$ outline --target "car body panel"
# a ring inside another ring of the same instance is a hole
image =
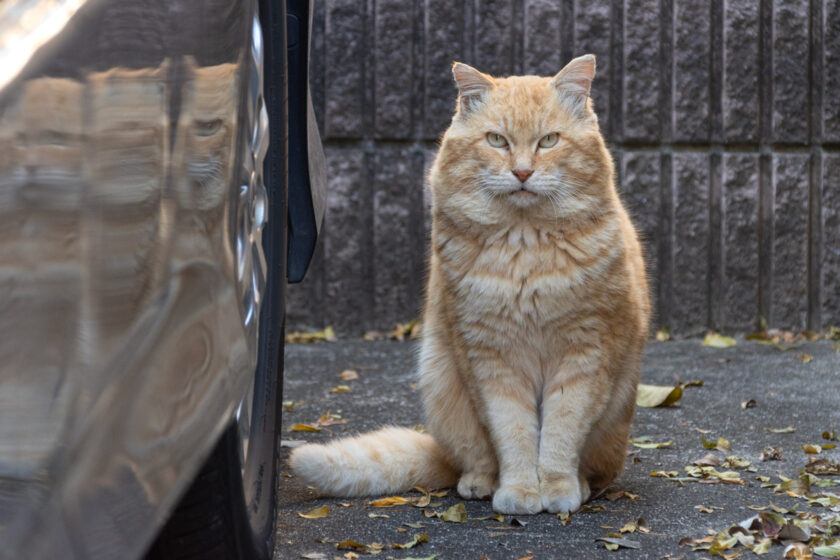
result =
[[[262,94],[262,45],[255,0],[7,0],[0,8],[0,61],[16,61],[0,70],[0,558],[133,558],[141,554],[229,421],[253,375],[257,359],[258,318],[267,276],[260,235],[268,215],[261,168],[268,141],[268,120]]]

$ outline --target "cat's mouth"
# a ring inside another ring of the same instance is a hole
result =
[[[537,194],[530,190],[524,187],[522,187],[512,192],[511,191],[511,196],[516,199],[521,200],[528,200],[537,197]]]

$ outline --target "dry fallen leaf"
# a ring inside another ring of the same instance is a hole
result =
[[[614,490],[616,491],[607,492],[605,495],[606,499],[610,501],[614,501],[622,498],[626,498],[632,501],[636,501],[639,499],[639,495],[635,494],[622,490]]]
[[[332,394],[337,394],[350,392],[350,387],[347,385],[338,385],[334,387],[328,391]]]
[[[335,342],[337,338],[332,327],[328,326],[323,331],[305,332],[294,331],[286,334],[285,339],[285,343],[308,343],[320,341]]]
[[[641,544],[640,542],[618,537],[610,537],[606,536],[596,538],[595,540],[605,543],[605,547],[609,550],[613,551],[618,549],[620,547],[634,549],[641,549]]]
[[[342,419],[340,415],[327,412],[319,417],[315,423],[315,427],[325,427],[335,425],[340,425],[349,423],[347,419]]]
[[[674,441],[670,440],[663,442],[652,442],[650,438],[646,436],[641,436],[643,437],[631,438],[629,441],[633,446],[644,449],[656,449],[665,447],[669,447],[674,445]]]
[[[679,476],[679,471],[656,471],[650,473],[650,477],[673,478]]]
[[[429,543],[429,538],[427,533],[423,533],[421,534],[415,534],[412,540],[402,544],[395,543],[391,546],[396,549],[408,549],[412,548],[421,543]]]
[[[322,431],[321,428],[312,425],[306,424],[296,424],[288,431],[297,431],[314,432],[318,432]]]
[[[823,475],[840,475],[840,461],[833,461],[828,458],[823,458],[819,459],[812,459],[805,467],[805,471],[812,474]]]
[[[397,340],[402,341],[408,338],[415,339],[421,334],[422,326],[417,318],[407,323],[398,323],[395,329],[389,333],[390,337]]]
[[[682,395],[682,388],[678,386],[677,387],[665,386],[658,386],[643,384],[639,384],[638,387],[636,401],[637,406],[647,408],[666,406],[673,404],[679,401]]]
[[[804,444],[802,447],[804,452],[807,454],[820,454],[822,450],[822,446],[818,445],[808,444]]]
[[[316,519],[323,518],[328,516],[330,510],[330,506],[321,506],[323,507],[316,508],[304,514],[298,512],[298,516],[308,519]]]
[[[813,360],[813,356],[809,354],[800,353],[802,354],[797,354],[794,356],[802,362],[802,363],[806,364],[812,361]]]
[[[756,400],[754,399],[750,399],[741,403],[741,408],[743,409],[747,409],[754,408],[756,405]]]
[[[467,521],[467,514],[464,502],[460,502],[447,509],[444,513],[438,516],[444,521],[461,523]]]
[[[410,503],[409,499],[403,497],[395,496],[387,497],[374,500],[369,502],[369,505],[376,507],[391,507],[399,505],[405,505]]]
[[[357,371],[349,369],[340,372],[339,376],[342,380],[347,381],[355,380],[359,378]]]
[[[706,347],[721,348],[728,348],[736,345],[736,340],[728,336],[724,336],[714,332],[708,332],[704,338],[702,345]]]
[[[723,451],[730,451],[731,447],[730,442],[726,438],[720,437],[715,441],[709,441],[703,436],[701,439],[703,446],[707,449],[715,449]]]
[[[764,428],[765,431],[772,433],[780,434],[795,433],[796,429],[792,426],[790,426],[783,428]]]
[[[720,460],[718,456],[713,453],[707,453],[702,457],[691,462],[694,464],[701,466],[720,466]]]

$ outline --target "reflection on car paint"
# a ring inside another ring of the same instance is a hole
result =
[[[0,558],[131,558],[141,552],[235,409],[252,376],[256,358],[257,319],[267,266],[261,248],[261,231],[267,217],[261,171],[267,143],[267,118],[263,102],[261,40],[254,1],[88,1],[69,11],[62,2],[10,0],[0,24],[0,60],[7,60],[13,48],[26,63],[0,84]],[[66,18],[41,40],[27,36],[27,22],[13,19],[35,9],[45,17]],[[16,32],[25,39],[11,45]]]

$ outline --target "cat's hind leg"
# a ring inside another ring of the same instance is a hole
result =
[[[630,385],[636,381],[629,379],[622,385],[617,386],[603,416],[597,422],[588,436],[582,455],[580,474],[583,479],[587,480],[590,487],[597,490],[603,489],[620,476],[624,468],[635,403],[635,386]]]
[[[462,471],[457,488],[459,494],[466,499],[479,499],[491,497],[498,483],[498,469],[496,457],[486,429],[481,423],[467,388],[459,376],[450,349],[431,332],[424,337],[420,360],[420,386],[423,396],[426,418],[426,427],[438,443],[450,456],[450,461]]]

